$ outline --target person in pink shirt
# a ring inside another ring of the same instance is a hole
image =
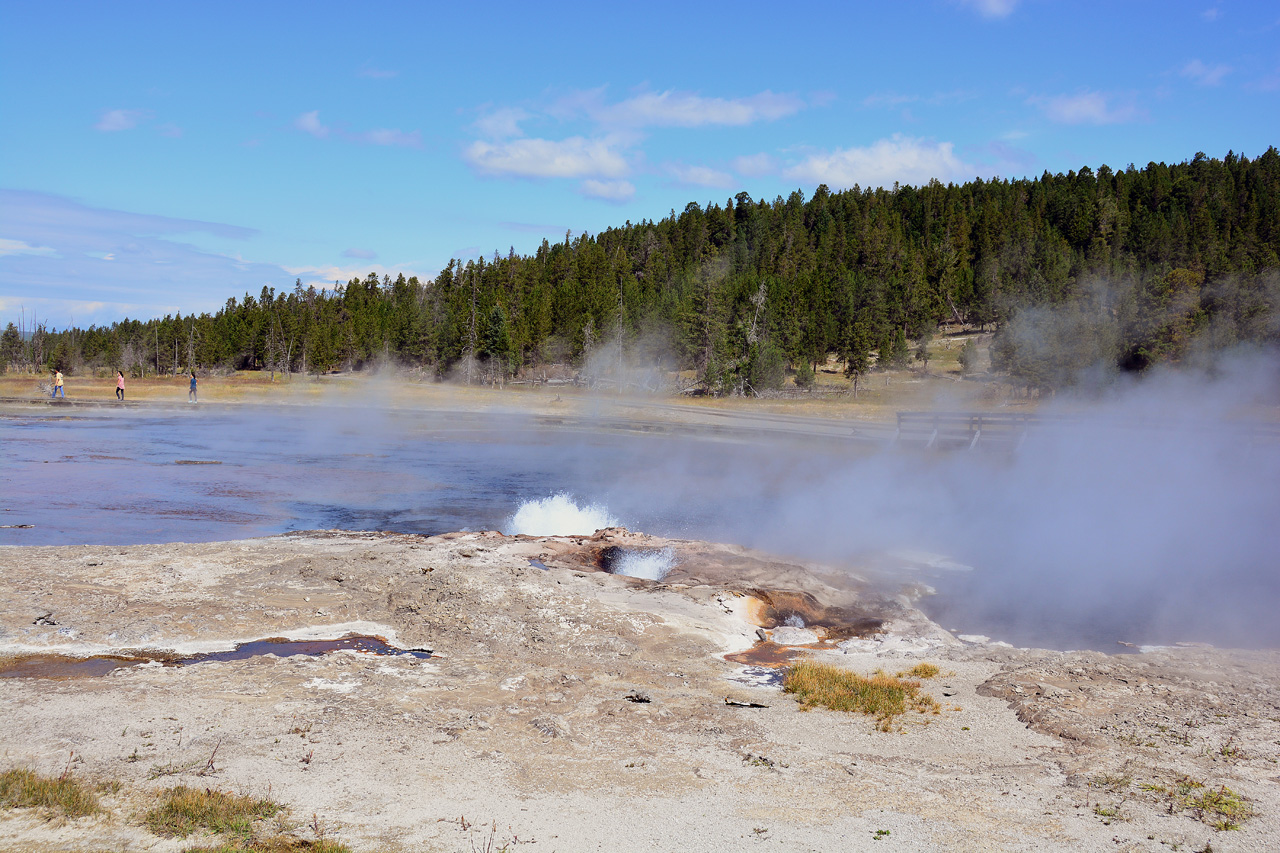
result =
[[[125,379],[122,371],[117,371],[116,396],[119,401],[123,401],[124,397]]]

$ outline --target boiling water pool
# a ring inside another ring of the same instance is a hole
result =
[[[425,534],[487,529],[572,534],[618,524],[658,534],[704,538],[725,534],[725,519],[762,510],[767,494],[724,494],[717,484],[724,472],[745,464],[761,472],[764,489],[795,461],[773,450],[692,439],[549,428],[517,416],[337,409],[209,410],[195,412],[79,414],[68,417],[12,415],[0,418],[0,526],[0,545],[121,544],[224,540],[308,529],[381,530]]]
[[[1215,442],[1202,436],[1106,436],[1081,430],[1028,442],[1016,457],[878,452],[825,440],[749,441],[697,433],[651,434],[514,415],[313,407],[58,412],[0,412],[0,545],[108,545],[229,540],[306,529],[378,530],[422,534],[488,529],[546,535],[583,534],[615,524],[662,536],[729,542],[863,570],[874,564],[897,580],[923,579],[942,593],[920,603],[947,628],[1025,645],[1118,651],[1117,641],[1152,644],[1188,640],[1247,646],[1280,646],[1280,577],[1275,556],[1280,550],[1280,450]],[[678,554],[649,553],[634,561],[636,573],[655,578],[678,560]],[[906,547],[915,557],[885,559]]]

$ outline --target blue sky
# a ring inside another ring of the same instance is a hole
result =
[[[1280,140],[1280,5],[1273,2],[1055,2],[1051,0],[925,0],[913,3],[643,3],[615,12],[606,4],[234,2],[0,2],[0,323],[34,315],[56,327],[218,309],[228,296],[384,273],[433,277],[451,257],[532,252],[542,240],[666,215],[692,201],[721,203],[744,189],[756,199],[816,189],[1038,175],[1042,172],[1240,153],[1255,157]]]

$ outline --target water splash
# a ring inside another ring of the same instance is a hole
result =
[[[571,495],[563,492],[543,499],[525,501],[511,517],[508,523],[508,533],[541,536],[590,535],[601,529],[619,526],[619,522],[606,508],[596,504],[578,505]]]
[[[651,580],[660,580],[676,565],[676,555],[673,548],[668,547],[660,549],[638,550],[624,550],[613,565],[613,573],[626,576]]]

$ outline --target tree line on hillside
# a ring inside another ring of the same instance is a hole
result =
[[[992,364],[1029,388],[1052,389],[1071,383],[1083,368],[1100,363],[1131,371],[1185,358],[1197,347],[1219,349],[1243,342],[1277,344],[1280,251],[1280,153],[1273,146],[1254,160],[1237,154],[1113,171],[1109,166],[1025,179],[830,191],[826,186],[765,201],[740,193],[723,203],[691,204],[664,217],[544,243],[531,254],[452,261],[432,280],[371,275],[326,289],[301,286],[230,299],[218,312],[62,330],[6,328],[0,338],[0,363],[26,368],[120,367],[134,374],[220,367],[313,373],[393,362],[471,381],[494,381],[547,364],[585,365],[602,350],[623,361],[693,371],[715,393],[747,393],[778,386],[788,366],[802,378],[834,354],[854,380],[876,367],[902,361],[943,323],[996,330]]]

